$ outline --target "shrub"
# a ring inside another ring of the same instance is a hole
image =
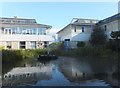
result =
[[[30,49],[32,50],[2,50],[2,61],[5,62],[13,62],[17,60],[30,59],[35,58],[37,55],[42,54],[43,54],[47,51],[44,49],[38,49],[34,50]]]
[[[117,47],[117,42],[114,40],[109,40],[106,44],[106,48],[109,49],[111,49],[113,51],[118,51],[116,50],[120,51],[120,39],[119,41],[119,45]]]
[[[85,46],[85,42],[81,41],[77,43],[77,47],[84,47]]]
[[[0,50],[4,49],[4,46],[0,46]]]
[[[106,42],[107,35],[105,34],[104,29],[102,29],[97,23],[94,28],[92,34],[91,32],[91,37],[90,41],[91,45],[96,46],[101,46],[105,44]]]
[[[53,43],[49,45],[49,49],[51,53],[58,55],[62,55],[64,51],[63,48],[63,43],[61,42],[56,42],[58,43]]]

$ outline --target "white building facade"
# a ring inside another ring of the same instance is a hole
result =
[[[38,24],[35,19],[26,19],[14,17],[15,18],[0,18],[0,46],[4,47],[4,49],[35,49],[47,47],[47,45],[53,41],[54,41],[53,37],[49,35],[49,31],[51,28],[51,26],[42,24]]]
[[[120,13],[119,13],[117,14],[116,14],[112,16],[98,22],[98,23],[103,30],[104,30],[106,34],[108,39],[111,39],[111,36],[110,35],[112,31],[120,31]]]
[[[57,31],[58,36],[58,40],[61,41],[65,41],[66,39],[72,41],[88,41],[89,39],[89,37],[92,31],[93,27],[98,21],[99,20],[85,19],[74,19],[76,20],[72,22],[65,27],[61,30],[58,32]]]
[[[70,44],[68,46],[72,48],[75,48],[78,41],[81,41],[88,42],[90,38],[91,33],[93,30],[94,25],[98,22],[98,20],[90,19],[73,19],[73,22],[72,22],[65,27],[61,30],[58,32],[57,31],[58,37],[58,41],[68,41],[70,42],[66,44]]]
[[[74,48],[76,47],[78,41],[89,42],[91,34],[93,30],[94,25],[97,24],[104,30],[106,35],[107,35],[108,40],[112,38],[111,37],[110,35],[112,31],[120,31],[120,13],[116,14],[112,16],[102,20],[98,21],[99,20],[84,19],[78,19],[72,23],[69,24],[57,33],[58,35],[58,41],[62,41],[66,42],[65,47]]]

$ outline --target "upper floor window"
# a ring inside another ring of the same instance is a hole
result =
[[[74,26],[74,32],[76,32],[76,26]]]
[[[8,30],[6,28],[5,30],[5,34],[7,34]]]
[[[10,28],[8,34],[11,34],[12,32]]]
[[[84,27],[82,25],[82,32],[84,32]]]
[[[1,28],[1,32],[3,35],[4,31],[4,27]]]
[[[44,28],[39,28],[38,31],[38,35],[46,35],[46,32]]]
[[[104,28],[105,26],[105,32],[107,30],[107,26],[105,24]]]

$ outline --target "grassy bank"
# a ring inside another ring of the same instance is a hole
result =
[[[120,57],[120,52],[113,51],[110,49],[105,48],[101,47],[103,48],[98,47],[86,46],[73,49],[65,50],[60,46],[56,49],[52,50],[53,53],[59,56],[65,56],[76,57],[80,58],[78,57],[84,57],[88,58],[86,57],[93,58],[98,58],[96,57],[105,58],[116,58]]]

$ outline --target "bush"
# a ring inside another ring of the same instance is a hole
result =
[[[4,46],[0,46],[0,50],[4,49]]]
[[[97,47],[93,47],[88,46],[84,47],[77,48],[71,51],[68,52],[73,53],[74,56],[79,57],[110,57],[114,54],[113,53],[110,49],[101,48]]]
[[[92,34],[91,32],[91,37],[90,41],[91,45],[96,46],[101,46],[105,44],[106,42],[107,35],[105,33],[104,29],[102,29],[97,23],[94,28]]]
[[[77,43],[77,47],[84,47],[85,46],[85,42],[82,41]]]
[[[2,50],[2,61],[5,62],[14,62],[14,61],[22,59],[22,58],[19,51],[13,50]]]
[[[61,42],[56,42],[58,43],[53,43],[49,45],[49,49],[52,54],[61,55],[62,55],[64,51],[63,48],[63,43]]]
[[[46,50],[44,49],[38,49],[34,50],[30,49],[32,50],[2,50],[2,61],[5,62],[13,62],[17,60],[20,61],[18,60],[29,59],[35,58],[37,55],[41,54],[45,54]]]
[[[113,51],[120,51],[120,40],[118,41],[119,43],[119,45],[116,44],[118,43],[114,40],[109,40],[106,44],[106,48],[109,49],[111,49]]]

